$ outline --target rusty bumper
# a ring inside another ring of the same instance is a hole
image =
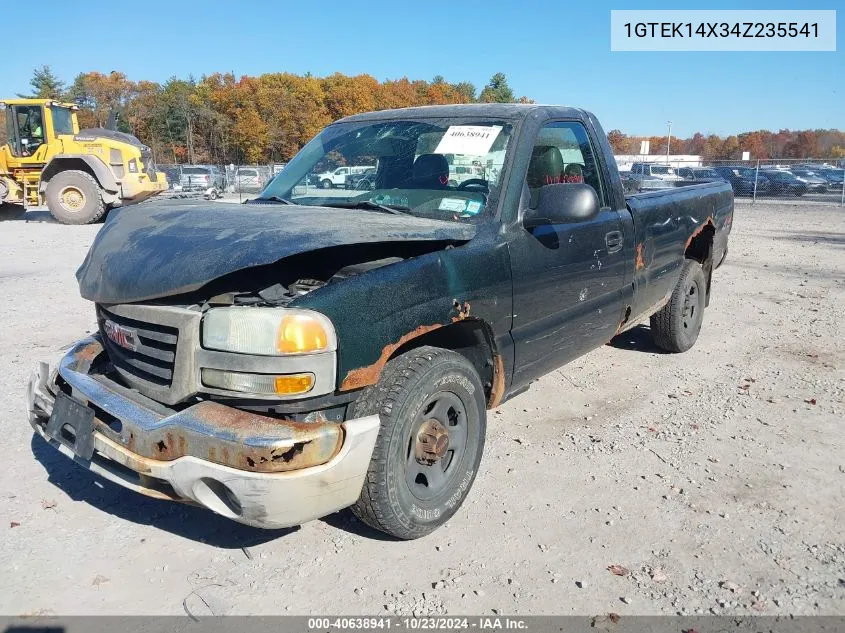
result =
[[[285,421],[203,400],[178,410],[168,408],[89,370],[103,350],[98,338],[88,338],[75,345],[52,373],[44,363],[33,373],[28,390],[28,407],[31,426],[49,443],[82,466],[128,488],[152,496],[198,504],[242,523],[269,528],[296,525],[325,515],[354,503],[359,496],[379,427],[378,415],[344,422],[305,424]],[[93,411],[93,425],[87,445],[71,428],[64,436],[49,424],[57,396],[69,398]]]

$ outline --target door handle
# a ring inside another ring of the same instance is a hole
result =
[[[619,231],[612,231],[607,233],[605,237],[607,252],[610,254],[616,253],[622,249],[624,242],[622,233]]]

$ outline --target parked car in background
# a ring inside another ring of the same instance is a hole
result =
[[[808,190],[808,185],[799,179],[789,171],[776,169],[772,170],[767,169],[765,170],[760,170],[760,175],[765,176],[769,181],[768,195],[788,195],[803,196]]]
[[[215,198],[222,194],[225,188],[225,176],[221,170],[216,166],[212,165],[193,165],[182,167],[180,181],[183,192],[205,192],[210,198]]]
[[[658,190],[670,189],[674,187],[676,182],[683,182],[681,181],[670,181],[638,173],[634,174],[630,172],[620,172],[620,176],[623,185],[623,189],[626,194],[631,194],[649,191]]]
[[[675,171],[672,166],[665,164],[651,163],[643,162],[641,163],[633,163],[630,173],[634,175],[638,174],[645,175],[669,181],[677,181],[682,179]]]
[[[843,183],[845,180],[845,170],[836,168],[831,166],[824,166],[814,170],[814,173],[827,181],[829,188],[837,190],[841,190]]]
[[[725,181],[726,179],[712,168],[708,167],[681,167],[676,170],[677,175],[686,180],[698,181],[700,182]]]
[[[755,180],[756,182],[756,191],[758,194],[768,192],[770,187],[769,179],[761,172],[757,174],[756,170],[742,166],[720,166],[722,165],[711,168],[719,175],[730,183],[735,195],[754,195],[755,191]]]
[[[260,192],[266,184],[266,180],[260,171],[255,168],[239,168],[236,173],[235,178],[235,191],[246,192]]]
[[[828,188],[828,181],[819,175],[813,170],[797,168],[793,168],[790,172],[807,185],[808,191],[813,192],[825,193]]]
[[[349,175],[346,180],[345,189],[371,190],[375,188],[377,169],[374,167],[366,170],[360,173],[354,173]]]

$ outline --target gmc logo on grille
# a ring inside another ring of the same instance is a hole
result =
[[[103,328],[107,337],[114,343],[123,348],[133,351],[137,351],[139,344],[138,335],[135,330],[122,326],[108,319],[104,321]]]

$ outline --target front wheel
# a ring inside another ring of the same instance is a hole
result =
[[[46,188],[46,200],[48,208],[53,217],[60,222],[66,224],[78,225],[96,222],[106,213],[107,209],[102,197],[99,184],[89,173],[77,170],[69,170],[57,174],[50,179]]]
[[[367,525],[401,539],[415,539],[430,533],[453,516],[465,499],[478,471],[484,445],[486,426],[485,397],[479,375],[466,358],[449,350],[425,346],[410,351],[392,360],[385,366],[378,384],[368,389],[352,408],[353,417],[378,414],[381,420],[381,427],[360,498],[352,508],[353,513]]]
[[[680,277],[668,303],[661,310],[650,316],[650,324],[655,344],[662,349],[672,352],[685,352],[695,344],[702,325],[706,300],[707,284],[701,264],[694,260],[686,258]]]

